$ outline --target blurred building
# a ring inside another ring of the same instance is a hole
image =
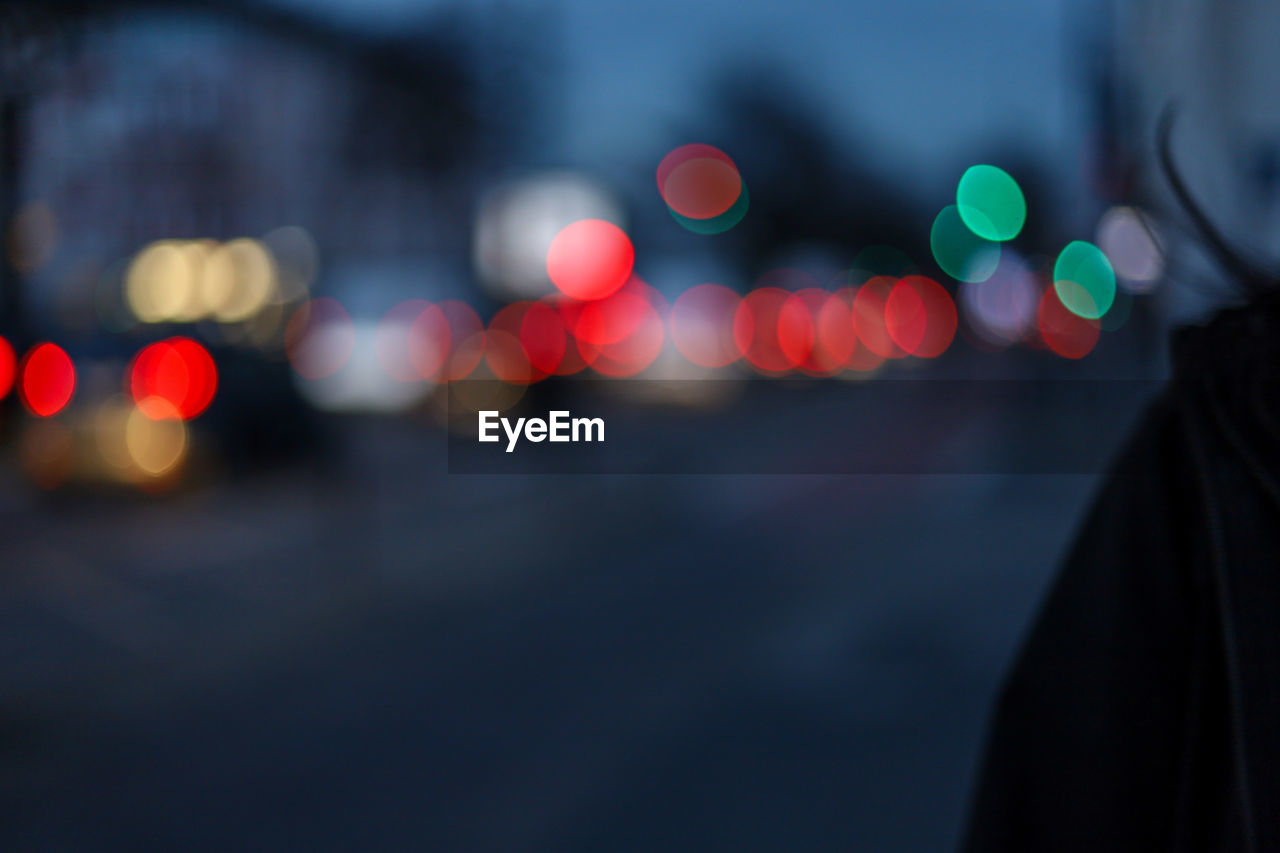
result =
[[[522,89],[502,88],[498,69],[480,64],[479,42],[517,63],[521,52],[505,42],[510,30],[461,18],[392,40],[348,33],[306,18],[209,9],[133,12],[119,16],[73,6],[57,22],[58,46],[43,62],[39,85],[23,95],[16,124],[18,140],[17,217],[32,209],[47,226],[46,247],[20,264],[26,301],[39,322],[56,306],[91,305],[103,277],[151,240],[256,236],[283,225],[302,225],[322,248],[326,265],[347,269],[429,269],[436,280],[420,282],[423,296],[457,295],[467,288],[473,202],[518,142]]]

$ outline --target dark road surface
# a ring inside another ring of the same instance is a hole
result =
[[[8,473],[0,497],[0,614],[5,650],[0,690],[0,848],[7,850],[225,850],[232,849],[502,851],[935,851],[954,846],[992,692],[1096,480],[1092,476],[471,477],[443,474],[439,439],[407,423],[355,422],[345,439],[350,451],[339,473],[274,472],[155,500],[127,498],[55,499],[33,496]]]

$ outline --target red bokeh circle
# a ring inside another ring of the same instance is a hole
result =
[[[19,372],[19,395],[24,406],[33,414],[40,417],[48,417],[58,413],[68,404],[74,394],[76,378],[73,362],[62,348],[54,344],[45,342],[37,345],[25,354]]]
[[[546,259],[547,272],[553,284],[565,295],[578,300],[594,300],[603,298],[615,292],[625,284],[631,273],[634,263],[634,249],[628,236],[617,226],[601,219],[583,219],[575,222],[562,229],[552,241]]]
[[[874,352],[859,339],[854,324],[854,310],[857,288],[845,286],[837,288],[819,314],[818,323],[819,339],[833,356],[848,349],[848,354],[842,366],[848,370],[863,373],[877,369],[886,359]]]
[[[657,169],[658,190],[665,203],[677,214],[695,220],[712,219],[727,212],[742,194],[742,179],[737,167],[729,157],[717,148],[703,144],[688,144],[675,149],[663,158]]]
[[[660,354],[665,338],[664,324],[658,309],[653,303],[634,292],[628,294],[635,301],[627,300],[626,317],[623,324],[627,330],[623,337],[605,342],[598,342],[578,338],[578,350],[584,362],[601,375],[618,378],[636,375],[650,365]]]
[[[0,337],[0,400],[4,399],[12,389],[16,378],[17,371],[16,356],[13,348],[7,339]]]
[[[557,374],[570,366],[566,364],[566,354],[568,350],[568,335],[560,313],[545,302],[529,304],[523,315],[517,332],[517,336],[532,367],[545,374]]]
[[[136,356],[129,371],[129,392],[141,412],[153,420],[179,419],[190,420],[204,412],[215,397],[218,381],[216,365],[211,355],[201,344],[189,338],[176,337],[145,346]]]
[[[733,332],[735,344],[746,360],[756,369],[769,373],[784,373],[797,367],[800,360],[796,356],[797,351],[803,350],[805,337],[812,339],[813,332],[811,322],[807,327],[803,318],[791,310],[784,319],[784,308],[791,296],[791,292],[775,287],[762,287],[748,293],[739,303],[734,316]],[[785,332],[781,326],[786,322]],[[788,343],[782,344],[784,336]]]
[[[1100,336],[1100,322],[1095,319],[1081,317],[1063,305],[1054,287],[1047,287],[1042,295],[1037,316],[1037,326],[1041,339],[1050,350],[1064,358],[1079,359],[1089,354],[1097,344]]]
[[[877,276],[868,280],[858,288],[852,305],[852,322],[860,342],[869,350],[881,359],[902,358],[907,354],[893,339],[886,325],[886,303],[897,281],[890,276]]]
[[[781,346],[796,363],[800,370],[811,375],[826,375],[839,369],[839,361],[833,366],[822,345],[819,330],[819,314],[832,294],[819,288],[807,287],[793,293],[781,309],[779,321],[779,341]]]
[[[923,358],[934,358],[942,354],[950,345],[954,338],[957,326],[957,314],[953,300],[944,288],[934,280],[924,276],[913,275],[902,278],[893,286],[885,303],[885,328],[892,340],[905,352]]]

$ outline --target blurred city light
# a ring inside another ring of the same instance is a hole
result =
[[[812,360],[819,375],[835,374],[844,369],[855,369],[855,357],[862,348],[853,323],[853,304],[856,292],[853,288],[844,287],[832,292],[821,291],[824,295],[815,318],[816,338]]]
[[[544,300],[528,305],[520,321],[517,336],[531,365],[536,371],[549,375],[555,374],[566,375],[582,369],[586,364],[579,359],[567,359],[570,339],[562,314]]]
[[[1146,293],[1151,291],[1164,273],[1164,255],[1153,225],[1148,217],[1136,208],[1127,206],[1116,206],[1107,210],[1098,223],[1096,243],[1109,260],[1119,279],[1119,284],[1132,293]]]
[[[276,268],[270,253],[259,241],[239,237],[223,245],[208,240],[180,241],[166,240],[150,244],[137,254],[126,273],[125,300],[133,314],[143,323],[190,322],[210,318],[226,323],[237,323],[252,318],[277,295]],[[299,286],[291,285],[300,298]]]
[[[978,236],[991,241],[1008,241],[1017,236],[1025,223],[1026,205],[1021,189],[1013,178],[1000,168],[989,165],[975,165],[966,170],[958,183],[956,201],[959,214],[965,225]]]
[[[214,248],[206,258],[199,278],[202,307],[205,313],[224,323],[232,323],[246,320],[262,309],[275,293],[275,268],[273,260],[261,243],[245,238],[239,238]]]
[[[15,352],[8,340],[0,335],[0,400],[4,399],[11,391],[15,383],[17,372],[17,365]]]
[[[1060,298],[1057,287],[1047,287],[1041,298],[1037,315],[1037,327],[1041,340],[1050,350],[1064,358],[1079,359],[1089,354],[1097,343],[1100,335],[1100,324],[1098,320],[1078,314],[1067,307]]]
[[[1100,319],[1110,308],[1114,300],[1116,291],[1116,276],[1106,255],[1093,244],[1083,241],[1073,241],[1063,249],[1054,265],[1054,287],[1063,305],[1081,318]]]
[[[475,379],[499,409],[523,398],[578,393],[565,376],[695,380],[753,373],[759,377],[862,378],[951,354],[959,322],[977,349],[1023,347],[1077,360],[1150,304],[1131,296],[1150,292],[1166,273],[1165,245],[1137,196],[1109,207],[1096,223],[1095,243],[1072,242],[1056,258],[1051,277],[1024,259],[1062,246],[1062,236],[1081,227],[1056,210],[1028,229],[1025,189],[1006,169],[973,158],[954,185],[954,199],[925,229],[894,183],[880,189],[813,116],[767,111],[744,96],[740,112],[688,125],[691,137],[724,140],[725,149],[700,142],[671,147],[650,171],[665,128],[591,166],[609,185],[577,167],[529,172],[533,164],[557,161],[526,147],[525,125],[500,141],[480,117],[488,105],[457,103],[424,135],[440,141],[439,151],[415,148],[411,110],[387,110],[410,124],[364,133],[366,116],[339,116],[320,85],[297,83],[297,109],[245,100],[230,67],[223,77],[195,71],[181,79],[223,94],[191,100],[171,96],[158,79],[137,97],[156,100],[156,129],[131,112],[120,138],[94,155],[104,191],[77,207],[66,202],[72,182],[57,158],[35,157],[38,180],[13,203],[4,248],[17,284],[4,329],[22,342],[53,333],[77,356],[45,343],[22,359],[0,338],[0,398],[15,388],[31,414],[48,418],[81,397],[57,428],[29,430],[32,464],[47,481],[80,477],[94,465],[119,482],[156,483],[177,475],[200,434],[253,422],[263,400],[305,402],[321,410],[398,414],[441,405],[451,384]],[[33,118],[32,140],[52,144],[78,103],[64,92]],[[338,156],[317,171],[296,153],[302,140],[315,140],[316,152],[347,151],[347,133],[361,140],[352,162]],[[194,432],[150,432],[137,419],[190,421],[218,398],[215,413]],[[994,146],[1029,181],[1056,177],[1023,151]],[[154,179],[114,166],[123,153],[155,151]],[[93,420],[108,452],[52,452],[81,444],[81,420]],[[388,83],[379,77],[353,89],[380,104]],[[124,379],[127,399],[102,401],[131,353]],[[800,152],[825,169],[789,165],[787,152]],[[342,206],[314,189],[332,176]],[[289,68],[288,53],[271,48],[262,61]],[[739,225],[741,239],[701,240],[689,236],[719,234]],[[670,397],[687,403],[695,392],[672,386]],[[823,195],[825,181],[859,190]],[[793,134],[774,145],[764,128]],[[651,174],[666,213],[653,206]],[[750,221],[748,179],[758,194]],[[805,186],[805,170],[823,177]],[[151,51],[145,38],[129,49]]]
[[[837,355],[829,352],[819,334],[819,316],[830,296],[828,292],[816,287],[805,287],[791,293],[779,312],[779,345],[802,373],[812,376],[831,375],[840,369],[844,360]],[[837,339],[835,343],[843,347],[844,341]],[[853,332],[851,320],[848,331]]]
[[[571,172],[553,172],[522,179],[491,193],[480,206],[475,225],[473,260],[481,284],[497,298],[535,300],[554,292],[547,268],[548,253],[555,238],[569,225],[582,220],[602,220],[620,225],[624,224],[621,208],[608,192],[587,177]]]
[[[190,338],[176,337],[146,346],[133,361],[129,375],[129,391],[139,410],[152,419],[176,418],[190,421],[205,411],[215,396],[217,385],[217,369],[211,356],[203,346]]]
[[[142,473],[138,468],[129,449],[126,437],[130,415],[137,410],[134,400],[122,393],[106,398],[95,410],[89,425],[93,447],[103,476],[111,481],[129,484],[136,483]]]
[[[993,345],[1003,347],[1023,340],[1034,332],[1042,289],[1034,273],[1018,253],[1006,248],[996,269],[988,280],[981,282],[962,282],[959,293],[968,326],[983,340]]]
[[[682,227],[691,232],[702,235],[712,235],[724,233],[741,222],[748,212],[750,205],[750,198],[748,190],[744,182],[738,196],[732,206],[721,215],[706,219],[696,219],[684,216],[678,213],[672,208],[668,208],[672,216]]]
[[[136,256],[127,273],[125,283],[125,299],[135,317],[145,323],[157,323],[173,320],[192,320],[204,314],[197,254],[202,254],[201,250],[173,241],[164,241],[150,244]]]
[[[779,287],[766,286],[757,288],[745,295],[738,305],[735,313],[733,331],[736,346],[750,365],[766,374],[781,374],[793,370],[799,363],[798,352],[811,347],[814,334],[811,319],[795,311],[784,314],[783,310],[792,293]]]
[[[930,244],[934,258],[939,268],[956,280],[973,282],[984,281],[991,276],[999,262],[1001,248],[999,243],[983,238],[970,229],[957,206],[950,205],[942,209],[935,219],[930,232]]]
[[[294,363],[296,384],[302,396],[318,409],[336,412],[358,412],[388,414],[407,411],[425,401],[435,387],[435,383],[425,379],[402,381],[390,375],[379,356],[378,344],[380,323],[370,320],[342,320],[331,318],[308,332],[307,340]],[[296,368],[300,363],[308,367],[323,365],[323,369],[306,373]],[[331,350],[348,354],[337,360],[323,354]]]
[[[908,354],[923,358],[936,358],[946,351],[954,337],[957,326],[957,313],[951,297],[940,284],[924,276],[914,275],[902,278],[893,285],[885,304],[885,327],[895,344]]]
[[[635,259],[634,249],[629,238],[618,226],[600,219],[583,219],[566,226],[553,239],[546,256],[547,273],[553,284],[566,296],[582,301],[603,299],[616,291],[629,279]]]
[[[640,278],[632,275],[623,287],[610,297],[578,306],[566,305],[570,316],[574,317],[572,327],[581,359],[597,373],[607,377],[619,378],[637,375],[655,361],[661,352],[666,336],[665,303],[657,292]]]
[[[672,342],[677,351],[692,363],[709,368],[727,367],[743,356],[734,339],[734,318],[740,299],[736,292],[722,285],[709,283],[696,285],[680,294],[672,305],[669,319]]]
[[[846,372],[838,375],[844,377],[851,374],[856,378],[867,378],[883,364],[884,358],[871,350],[860,338],[856,317],[858,287],[841,287],[836,289],[819,314],[818,325],[819,340],[824,343],[833,354],[842,351],[847,340],[849,351],[844,363]]]
[[[76,386],[75,369],[71,359],[63,349],[53,343],[41,343],[30,350],[24,357],[19,372],[19,391],[22,402],[31,413],[42,418],[49,417],[61,411],[71,400]]]
[[[414,318],[407,332],[407,352],[409,361],[417,378],[434,380],[439,378],[448,361],[453,339],[448,319],[441,307],[434,304],[427,304]]]
[[[672,150],[659,163],[656,174],[659,193],[678,223],[692,231],[703,234],[720,233],[737,224],[747,212],[746,188],[736,164],[720,149],[704,144],[687,144]]]
[[[0,440],[6,650],[3,850],[197,848],[467,850],[933,851],[957,848],[986,706],[1102,468],[1075,451],[1110,447],[1169,370],[1166,332],[1196,283],[1221,283],[1158,174],[1151,130],[1164,98],[1177,91],[1190,120],[1175,147],[1188,184],[1232,244],[1267,251],[1280,204],[1280,108],[1271,109],[1266,3],[1208,3],[1179,25],[1161,4],[758,3],[444,2],[402,0],[92,3],[51,0],[0,13],[5,88],[0,119]],[[607,422],[607,443],[477,444],[478,411],[529,421],[560,411]]]
[[[622,289],[603,299],[577,305],[567,304],[563,306],[573,318],[572,332],[577,341],[591,345],[603,345],[616,343],[634,334],[644,317],[649,304],[642,294],[633,289]]]
[[[181,413],[166,400],[159,398],[148,398],[127,414],[124,430],[124,440],[130,459],[141,473],[152,478],[160,478],[173,473],[186,457],[188,446],[188,434]]]
[[[386,374],[398,382],[412,382],[433,378],[444,364],[448,354],[450,339],[447,322],[439,308],[426,300],[412,299],[398,304],[391,308],[378,324],[375,343],[378,360]]]
[[[898,359],[908,354],[895,342],[887,327],[886,310],[888,300],[897,280],[890,276],[875,276],[864,283],[858,289],[853,302],[852,317],[855,330],[861,343],[872,353],[880,359]]]

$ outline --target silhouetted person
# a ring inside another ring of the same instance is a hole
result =
[[[1214,251],[1252,297],[1248,306],[1225,311],[1205,325],[1175,335],[1173,380],[1134,434],[1097,498],[1003,690],[995,715],[965,847],[970,853],[1081,851],[1277,851],[1280,842],[1280,282],[1250,266],[1231,250],[1193,204],[1169,162],[1167,119],[1161,148],[1171,180]]]

